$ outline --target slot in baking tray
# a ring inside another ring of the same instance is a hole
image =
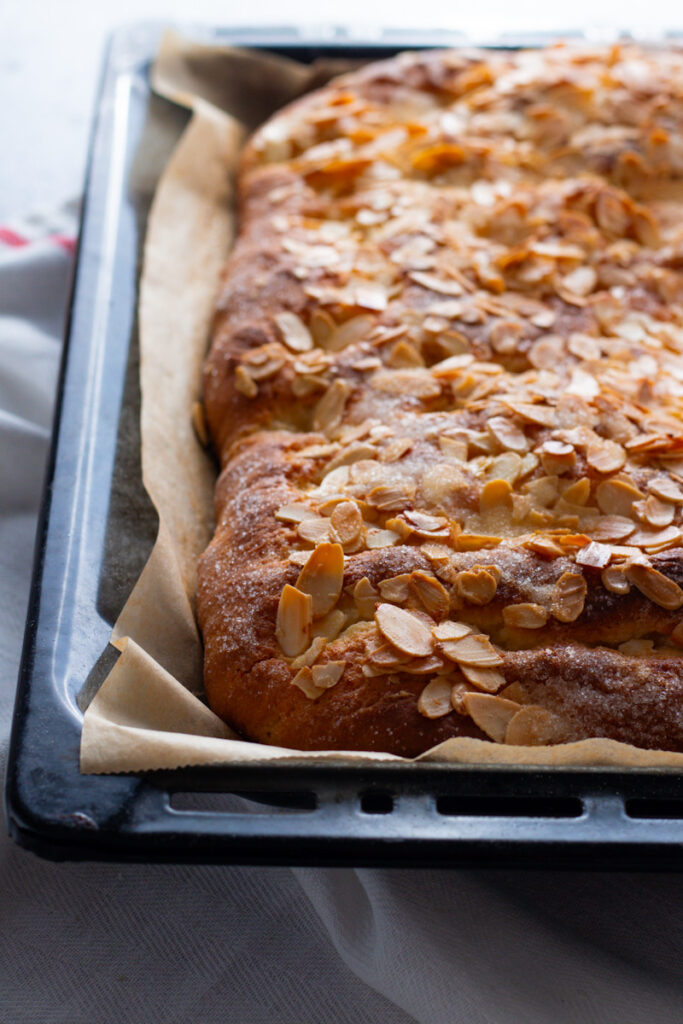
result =
[[[82,776],[78,764],[83,699],[105,673],[110,627],[143,565],[125,543],[127,530],[141,531],[153,544],[156,528],[155,514],[141,486],[121,492],[113,481],[139,478],[136,304],[140,249],[152,190],[150,181],[134,184],[134,157],[149,125],[150,106],[162,103],[180,131],[187,115],[150,93],[148,74],[161,26],[141,25],[116,32],[108,49],[95,123],[51,453],[36,544],[36,557],[7,774],[6,801],[10,833],[20,845],[50,858],[331,865],[516,866],[678,869],[683,861],[683,786],[680,773],[669,771],[385,764],[357,767],[297,763],[205,768],[111,776]],[[459,34],[384,33],[374,40],[353,38],[341,28],[311,37],[286,28],[275,30],[202,30],[198,38],[261,48],[307,61],[319,56],[378,58],[409,47],[463,44]],[[502,37],[493,44],[507,47],[547,42],[542,38],[518,40]]]

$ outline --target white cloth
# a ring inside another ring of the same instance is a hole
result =
[[[7,839],[5,821],[0,822],[0,1024],[411,1024],[669,1024],[682,1018],[680,876],[500,871],[494,872],[303,869],[49,863],[20,850]],[[34,531],[48,437],[69,268],[63,239],[0,246],[0,774],[4,767],[29,581]]]

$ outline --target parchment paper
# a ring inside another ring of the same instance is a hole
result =
[[[243,137],[276,109],[344,68],[339,61],[309,66],[267,55],[196,44],[168,32],[162,41],[151,81],[159,94],[194,110],[159,183],[149,217],[140,290],[141,479],[160,517],[155,547],[113,628],[112,643],[122,653],[85,712],[81,745],[81,770],[87,773],[126,772],[207,764],[248,763],[277,760],[354,762],[405,760],[388,754],[296,751],[243,741],[202,702],[202,650],[194,613],[197,559],[212,535],[215,465],[196,439],[190,412],[200,393],[201,372],[220,275],[234,235],[233,178]],[[641,750],[615,741],[594,739],[551,747],[512,747],[462,737],[444,742],[416,759],[456,763],[683,768],[683,754]]]

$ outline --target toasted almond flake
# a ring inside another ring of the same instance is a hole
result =
[[[609,515],[599,517],[595,523],[591,525],[590,531],[593,538],[597,541],[615,542],[626,538],[634,532],[636,525],[632,519],[619,515]]]
[[[489,603],[495,595],[497,587],[497,579],[491,572],[479,565],[471,569],[458,572],[455,578],[455,586],[459,596],[470,603],[481,606]]]
[[[401,484],[395,485],[379,485],[373,488],[367,495],[367,500],[370,505],[382,511],[398,511],[406,509],[411,503],[415,494],[414,485]]]
[[[644,498],[644,494],[635,486],[622,480],[610,479],[599,484],[596,491],[597,502],[602,512],[606,515],[615,515],[627,517],[632,516],[633,502]]]
[[[490,693],[495,693],[501,689],[505,684],[505,677],[499,672],[494,669],[477,667],[464,664],[460,664],[460,670],[469,682],[480,690]]]
[[[383,599],[392,603],[401,604],[405,603],[411,597],[411,590],[410,586],[411,578],[411,573],[404,573],[384,580],[379,583],[379,590]]]
[[[432,634],[436,641],[454,641],[459,639],[472,633],[472,628],[464,623],[449,620],[438,624],[432,628]]]
[[[380,592],[375,588],[367,577],[364,577],[356,583],[353,592],[353,598],[357,608],[362,617],[366,619],[373,619],[376,606],[380,598]]]
[[[314,339],[316,344],[324,348],[328,339],[336,329],[336,323],[329,313],[320,309],[315,309],[311,315],[309,326],[310,331]]]
[[[387,308],[388,300],[387,290],[380,284],[368,283],[355,287],[353,294],[354,304],[362,308],[378,311],[382,311]]]
[[[603,570],[601,574],[601,580],[604,587],[611,592],[621,595],[629,594],[631,585],[626,575],[626,566],[621,566],[612,566]]]
[[[526,422],[537,425],[549,427],[557,427],[557,413],[555,408],[545,405],[535,405],[523,403],[513,403],[505,401],[504,403],[511,413],[516,415]]]
[[[294,313],[285,311],[278,314],[274,318],[283,340],[286,346],[294,352],[303,352],[313,348],[313,339],[309,330],[298,315]]]
[[[318,431],[331,430],[338,426],[341,421],[347,401],[351,393],[351,389],[348,383],[341,379],[336,379],[328,388],[316,405],[313,416],[313,429]]]
[[[528,703],[529,697],[527,690],[524,687],[519,681],[515,681],[505,688],[499,695],[505,698],[516,702],[523,705],[523,704]]]
[[[387,463],[393,463],[399,461],[402,457],[410,452],[414,446],[414,442],[412,438],[407,438],[396,438],[390,441],[383,448],[380,453],[380,461]]]
[[[300,567],[304,565],[310,555],[310,550],[296,550],[290,552],[288,556],[288,561]]]
[[[347,616],[338,608],[330,612],[320,620],[314,622],[312,632],[314,636],[321,636],[331,643],[342,631],[345,627],[347,622]]]
[[[314,549],[299,576],[296,586],[302,593],[311,594],[313,617],[317,619],[326,615],[338,601],[342,589],[344,568],[344,557],[341,544],[322,542]]]
[[[425,363],[420,351],[408,340],[404,338],[398,340],[393,347],[386,361],[386,365],[398,369],[403,368],[424,367]]]
[[[550,475],[537,478],[523,485],[523,489],[531,498],[534,504],[545,508],[557,500],[559,492],[557,475]]]
[[[501,697],[483,693],[469,693],[464,696],[463,701],[467,712],[477,726],[488,736],[497,743],[504,743],[508,726],[513,717],[521,710],[521,706],[515,702]]]
[[[410,660],[402,665],[400,671],[411,674],[420,675],[429,674],[443,670],[445,665],[442,659],[436,655],[433,655],[422,658],[415,658]]]
[[[643,595],[659,606],[669,610],[675,610],[683,606],[683,589],[672,580],[659,571],[648,565],[635,564],[627,567],[626,572],[627,578],[640,590]]]
[[[463,288],[457,281],[450,279],[442,279],[432,274],[414,271],[408,275],[414,282],[427,290],[440,294],[456,297],[463,295]]]
[[[331,471],[342,466],[351,465],[359,461],[369,459],[373,459],[377,457],[377,451],[371,444],[351,444],[338,453],[330,462],[327,467],[328,471]],[[328,446],[319,446],[322,447],[330,447]]]
[[[304,667],[313,665],[324,649],[327,642],[326,638],[322,636],[317,636],[312,641],[307,650],[297,657],[291,663],[291,667],[296,670]]]
[[[564,572],[556,583],[552,593],[550,607],[551,613],[559,622],[568,623],[575,621],[583,611],[587,589],[586,581],[580,573]]]
[[[479,507],[481,512],[485,513],[500,507],[512,508],[512,488],[508,480],[498,479],[488,481],[484,486],[481,492],[479,500]]]
[[[449,595],[442,583],[433,576],[422,571],[414,571],[410,577],[410,590],[421,602],[431,617],[441,620],[448,614],[450,604]]]
[[[376,622],[382,634],[399,650],[417,657],[424,657],[432,653],[432,637],[429,628],[413,613],[390,604],[384,603],[378,606],[375,615]]]
[[[314,517],[308,517],[301,521],[297,527],[297,533],[301,539],[313,544],[317,544],[329,540],[330,532],[330,520],[316,516]]]
[[[428,370],[416,368],[417,369],[402,369],[379,371],[374,374],[370,380],[371,386],[378,391],[399,396],[407,396],[419,399],[428,399],[438,397],[441,392],[441,386]]]
[[[669,476],[662,475],[655,477],[648,482],[648,490],[663,501],[674,503],[683,503],[683,489]]]
[[[502,542],[502,538],[492,535],[483,535],[463,532],[453,538],[453,546],[456,551],[472,551],[496,546]]]
[[[679,544],[683,538],[683,534],[680,527],[669,526],[659,531],[655,530],[639,529],[629,536],[629,544],[643,548],[651,552],[664,549]]]
[[[471,634],[455,641],[446,641],[442,643],[442,651],[450,660],[476,667],[495,667],[503,663],[503,659],[499,652],[492,646],[487,636],[480,634]]]
[[[430,719],[441,718],[452,711],[451,698],[451,684],[445,679],[436,677],[427,684],[418,699],[417,706],[419,713]]]
[[[334,352],[340,351],[351,345],[357,344],[368,338],[376,322],[376,318],[368,314],[360,314],[346,321],[331,331],[321,344],[327,351]]]
[[[468,445],[466,440],[443,435],[439,437],[438,441],[441,452],[449,458],[461,463],[467,462],[468,453]]]
[[[561,475],[572,469],[576,461],[576,454],[572,445],[565,442],[554,440],[547,440],[541,448],[541,462],[546,473],[550,475]]]
[[[333,510],[331,516],[331,525],[344,551],[351,551],[358,543],[361,537],[363,529],[363,519],[356,503],[351,501],[341,501]]]
[[[653,494],[650,494],[646,500],[642,502],[635,502],[633,508],[640,519],[654,529],[660,529],[668,526],[672,523],[675,512],[675,508],[673,504],[662,500]]]
[[[379,548],[392,546],[398,543],[401,539],[399,534],[390,529],[381,530],[368,530],[366,534],[365,546],[369,549]]]
[[[253,398],[257,396],[258,392],[258,386],[243,365],[238,365],[235,371],[235,386],[237,390],[248,398]]]
[[[192,424],[198,441],[203,447],[207,447],[209,443],[209,438],[203,402],[199,401],[192,402],[191,415]]]
[[[315,685],[310,667],[305,666],[298,671],[291,681],[292,685],[296,686],[311,700],[315,700],[319,698],[325,690]]]
[[[313,613],[313,603],[311,595],[303,592],[287,583],[282,592],[278,606],[276,626],[276,638],[285,656],[294,657],[301,654],[309,646]]]
[[[564,289],[581,297],[587,296],[594,289],[597,282],[597,275],[595,270],[591,267],[586,265],[582,265],[562,277],[562,285]]]
[[[549,612],[540,605],[533,603],[521,603],[514,605],[509,605],[503,608],[503,619],[506,626],[511,628],[534,629],[542,628],[546,623],[549,617]]]
[[[591,485],[589,478],[583,477],[569,485],[563,492],[562,496],[565,501],[572,504],[584,506],[590,496]]]
[[[500,480],[505,481],[511,485],[518,479],[521,473],[523,460],[518,453],[511,451],[495,456],[491,461],[486,473],[489,480]]]
[[[299,523],[308,518],[317,518],[315,512],[307,505],[300,503],[293,503],[279,507],[275,514],[276,519],[283,522]]]
[[[523,546],[547,559],[553,559],[564,554],[563,550],[560,545],[549,537],[538,534],[523,542]]]
[[[630,657],[639,657],[651,655],[654,647],[654,640],[641,638],[639,639],[632,639],[624,642],[618,645],[619,652]]]
[[[329,661],[322,665],[314,665],[312,669],[312,677],[314,685],[321,689],[329,689],[338,683],[342,676],[346,666],[346,661],[340,660],[338,661]]]
[[[612,555],[611,548],[607,545],[593,541],[583,547],[577,553],[575,559],[578,564],[601,569],[608,565]]]
[[[410,655],[405,654],[399,651],[389,643],[385,643],[373,649],[370,653],[370,661],[376,666],[384,669],[390,671],[400,668],[402,670],[404,666],[413,660]]]
[[[626,459],[626,454],[622,446],[616,442],[604,439],[588,446],[586,452],[586,460],[589,466],[597,472],[606,474],[618,472],[624,466]]]
[[[505,743],[509,745],[532,746],[540,746],[560,742],[566,733],[565,725],[558,716],[538,705],[525,705],[509,721],[505,735]]]

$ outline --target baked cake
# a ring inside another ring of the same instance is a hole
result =
[[[588,737],[608,737],[647,748],[683,749],[683,55],[628,46],[509,52],[453,51],[406,54],[341,77],[276,114],[249,140],[240,175],[240,234],[224,275],[203,382],[207,427],[222,468],[216,491],[216,535],[200,561],[197,609],[205,646],[205,689],[212,708],[248,739],[292,748],[377,750],[413,756],[450,737],[471,736],[512,744],[549,744]]]

